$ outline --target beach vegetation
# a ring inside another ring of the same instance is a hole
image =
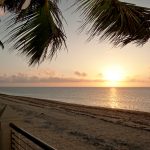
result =
[[[29,65],[39,64],[45,60],[46,57],[52,59],[56,55],[58,51],[62,49],[63,47],[66,48],[66,35],[63,26],[63,15],[59,7],[60,0],[0,0],[0,4],[6,15],[6,17],[3,22],[3,28],[5,28],[5,35],[3,39],[2,38],[0,44],[3,49],[5,44],[9,44],[12,45],[11,50],[17,50],[21,54],[25,55],[29,61]],[[75,10],[80,12],[82,17],[83,21],[80,28],[81,31],[86,30],[88,35],[88,39],[91,40],[96,37],[100,39],[106,39],[116,46],[124,46],[130,43],[133,43],[139,46],[145,44],[149,40],[150,36],[150,8],[143,7],[117,0],[75,0],[72,5]]]

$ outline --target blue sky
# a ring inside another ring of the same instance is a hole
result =
[[[95,39],[90,42],[86,41],[88,37],[85,32],[79,33],[78,29],[81,24],[81,18],[78,13],[73,13],[74,9],[72,8],[67,10],[68,6],[70,6],[70,2],[67,0],[60,4],[63,14],[67,22],[65,25],[65,29],[67,37],[67,44],[68,50],[62,49],[58,54],[52,61],[48,60],[43,63],[39,66],[29,67],[26,58],[22,56],[20,56],[15,52],[11,52],[7,51],[7,45],[5,50],[0,51],[0,86],[111,86],[111,84],[104,84],[104,80],[103,75],[105,69],[113,66],[117,66],[121,67],[124,73],[124,79],[123,83],[117,85],[124,86],[150,86],[150,80],[149,82],[150,74],[150,58],[149,60],[150,52],[150,44],[149,42],[142,47],[136,47],[136,45],[130,44],[122,48],[117,48],[115,47],[107,41],[100,41],[97,39]],[[150,0],[123,0],[126,2],[134,3],[138,5],[143,6],[150,7]]]

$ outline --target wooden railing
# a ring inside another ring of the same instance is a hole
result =
[[[57,150],[47,144],[36,137],[32,135],[23,129],[20,128],[15,125],[16,124],[10,123],[9,125],[11,129],[11,150]]]

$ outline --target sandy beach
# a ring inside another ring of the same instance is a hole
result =
[[[150,113],[143,112],[129,111],[113,109],[94,107],[84,106],[73,104],[67,104],[62,102],[58,102],[47,100],[43,100],[34,98],[15,96],[0,94],[0,111],[5,106],[7,106],[7,112],[5,112],[5,117],[9,122],[9,119],[18,126],[21,127],[52,146],[58,150],[150,150]],[[9,118],[9,110],[14,117]]]

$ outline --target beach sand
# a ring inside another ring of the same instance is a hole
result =
[[[113,109],[94,107],[84,106],[73,104],[67,104],[62,102],[58,102],[47,100],[43,100],[34,98],[14,96],[0,94],[0,110],[7,105],[7,114],[5,111],[5,118],[6,118],[20,127],[31,133],[57,149],[58,150],[150,150],[150,113],[143,112],[129,111]],[[9,111],[13,116],[9,117]],[[5,119],[2,120],[5,121]]]

